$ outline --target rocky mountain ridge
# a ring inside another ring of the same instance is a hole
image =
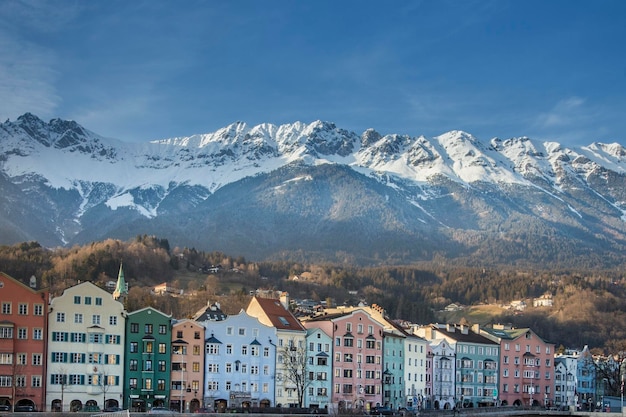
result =
[[[326,122],[249,126],[239,121],[213,133],[139,143],[126,143],[96,135],[75,122],[55,119],[47,123],[29,113],[0,125],[0,199],[2,242],[8,244],[32,239],[49,246],[83,243],[108,237],[128,238],[138,234],[157,234],[180,245],[239,253],[248,257],[306,257],[348,262],[410,262],[439,255],[477,260],[486,256],[494,262],[566,262],[568,257],[584,256],[599,264],[620,264],[626,237],[626,150],[622,145],[595,143],[585,147],[567,148],[555,142],[538,142],[526,137],[482,141],[465,132],[453,131],[431,138],[394,134],[383,135],[370,128],[359,135]]]

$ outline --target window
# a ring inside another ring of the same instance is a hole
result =
[[[101,316],[99,315],[92,315],[92,324],[95,325],[100,325],[101,323]]]
[[[18,327],[18,339],[24,340],[28,338],[28,330],[29,329],[20,327],[19,329]]]
[[[201,349],[200,345],[193,345],[193,355],[200,355],[201,353]]]
[[[15,386],[18,387],[25,387],[25,380],[26,382],[25,376],[21,375],[17,376],[15,376]]]
[[[129,381],[129,387],[131,390],[136,389],[137,389],[137,378],[130,378]]]
[[[166,352],[166,344],[164,343],[159,343],[158,348],[158,352],[161,354],[165,354]]]
[[[56,322],[61,322],[59,323],[65,322],[65,313],[63,312],[57,312],[56,317]]]
[[[75,313],[74,318],[74,323],[79,324],[83,323],[83,315],[80,313]]]
[[[103,335],[99,333],[90,333],[89,336],[89,343],[103,343]]]
[[[37,366],[41,366],[42,364],[42,354],[36,353],[32,355],[32,365]]]
[[[92,303],[92,297],[90,296],[86,296],[84,300],[84,304],[89,305],[93,304]]]
[[[264,347],[263,356],[265,357],[269,357],[269,349],[268,347]]]
[[[137,353],[138,351],[138,342],[130,342],[130,350],[129,348],[130,353]]]
[[[11,308],[12,306],[10,302],[3,302],[2,305],[2,314],[11,314]]]
[[[138,333],[139,331],[139,327],[138,323],[131,323],[130,326],[130,332],[133,333]]]
[[[247,345],[242,345],[241,350],[241,354],[243,355],[247,355],[248,353],[248,349]]]
[[[158,363],[158,370],[161,372],[165,372],[166,370],[166,361],[164,360],[159,360]]]
[[[43,305],[41,304],[35,304],[34,307],[34,315],[37,316],[43,316]]]
[[[31,387],[36,388],[37,388],[41,387],[41,383],[42,377],[38,375],[35,375],[31,377]]]
[[[138,363],[137,359],[131,359],[129,362],[129,370],[132,371],[137,371],[138,369]]]
[[[151,324],[145,324],[144,327],[144,333],[147,334],[152,334],[153,332],[153,325]]]
[[[52,340],[56,342],[64,342],[68,341],[68,333],[66,332],[53,332],[52,335]]]
[[[245,336],[246,332],[244,331],[247,329],[243,328],[239,328],[238,330],[238,334],[241,336]]]
[[[79,296],[74,296],[74,304],[81,304],[81,297]]]
[[[13,355],[10,353],[1,353],[0,356],[0,364],[5,365],[11,365],[13,362]]]
[[[117,316],[110,316],[109,319],[109,325],[114,326],[118,325],[117,324]]]
[[[28,313],[28,304],[24,303],[20,303],[18,306],[18,314],[21,315],[27,315]]]
[[[160,324],[159,327],[159,334],[163,335],[167,334],[167,326],[164,324]]]
[[[95,303],[97,306],[101,306],[102,304],[102,298],[100,297],[96,297],[95,299]]]

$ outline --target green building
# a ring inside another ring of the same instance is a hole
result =
[[[129,313],[126,322],[125,372],[124,391],[124,408],[138,412],[145,412],[154,407],[169,407],[170,399],[171,369],[171,317],[151,307],[148,307]]]

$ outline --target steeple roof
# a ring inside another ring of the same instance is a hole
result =
[[[120,297],[125,296],[128,294],[127,290],[127,286],[125,280],[122,263],[120,263],[120,268],[118,273],[118,277],[115,290],[114,290],[113,294],[113,298],[117,301]]]

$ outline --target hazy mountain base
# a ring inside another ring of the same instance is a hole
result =
[[[464,320],[471,324],[510,323],[518,327],[530,327],[541,336],[555,344],[575,348],[587,345],[610,352],[626,351],[626,283],[621,270],[575,272],[562,270],[522,271],[511,268],[475,268],[455,265],[444,260],[400,267],[357,268],[326,264],[300,264],[289,262],[249,262],[242,258],[234,258],[219,252],[206,253],[186,248],[170,248],[168,240],[145,236],[139,236],[130,241],[108,240],[70,249],[47,250],[34,242],[0,247],[0,270],[24,282],[33,275],[56,296],[64,289],[81,281],[89,280],[103,286],[109,281],[115,281],[121,262],[130,288],[127,308],[131,311],[150,305],[176,317],[190,317],[209,302],[220,302],[225,312],[235,314],[248,304],[250,291],[261,289],[272,291],[288,291],[292,298],[308,298],[316,301],[331,300],[339,304],[355,304],[362,301],[383,306],[391,317],[424,324],[443,320],[453,322]],[[521,314],[494,307],[523,299],[532,306],[532,299],[546,293],[553,294],[554,308],[528,308]],[[167,281],[174,287],[184,290],[185,297],[157,296],[151,293],[151,286]],[[445,306],[453,302],[470,307],[454,315],[440,315]],[[205,273],[212,264],[221,266],[219,274]],[[482,305],[490,304],[488,312]]]
[[[617,224],[610,229],[610,216],[599,218],[608,208],[588,205],[583,217],[568,205],[532,188],[515,186],[499,187],[492,184],[475,184],[471,189],[442,178],[428,190],[438,198],[420,201],[416,190],[390,188],[345,166],[334,165],[310,166],[296,164],[227,185],[205,199],[199,197],[197,188],[182,188],[160,204],[158,217],[148,218],[127,207],[112,210],[103,204],[93,206],[83,214],[80,225],[73,224],[72,244],[83,244],[111,237],[124,240],[143,233],[165,236],[180,246],[245,255],[248,259],[323,263],[328,262],[350,265],[390,265],[442,258],[473,266],[514,265],[525,268],[610,268],[625,264],[625,225]],[[1,224],[22,225],[21,233],[14,226],[5,236],[24,237],[28,240],[40,230],[53,230],[55,223],[71,223],[70,219],[62,217],[61,210],[78,203],[71,192],[65,192],[64,205],[50,203],[48,207],[55,207],[48,221],[42,203],[38,207],[39,212],[17,205]],[[57,246],[65,243],[45,241],[45,246]],[[30,210],[33,221],[24,221]],[[412,200],[405,193],[416,192]],[[20,201],[18,195],[10,201]]]

